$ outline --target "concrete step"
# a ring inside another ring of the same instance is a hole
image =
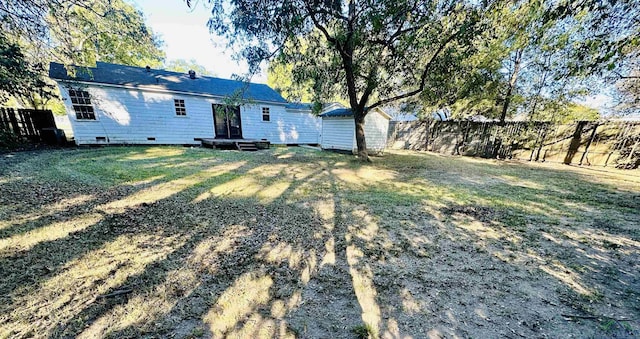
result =
[[[258,149],[255,143],[251,142],[236,142],[236,148],[241,151],[257,151]]]

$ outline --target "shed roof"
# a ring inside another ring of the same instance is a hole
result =
[[[321,117],[348,117],[353,116],[353,111],[349,108],[337,108],[320,114]],[[373,109],[379,112],[379,113],[385,117],[385,118],[390,119],[391,117],[383,111],[378,108]]]
[[[247,83],[241,81],[197,75],[195,79],[191,79],[189,74],[162,70],[98,62],[96,67],[82,67],[76,66],[76,75],[72,77],[68,75],[64,65],[51,62],[49,72],[49,77],[56,80],[75,81],[123,86],[145,89],[161,90],[224,97],[232,95],[245,86],[244,99],[279,103],[288,103],[283,97],[267,85],[263,84]]]
[[[319,115],[322,117],[344,117],[353,116],[353,113],[351,109],[347,108],[337,108],[339,109],[330,110]]]

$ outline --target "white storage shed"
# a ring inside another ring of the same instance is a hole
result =
[[[357,145],[355,135],[355,125],[352,110],[347,108],[337,108],[325,112],[320,115],[322,119],[321,146],[323,149],[334,150],[342,150],[357,153]],[[367,148],[370,152],[377,153],[383,151],[387,142],[387,136],[389,124],[391,117],[379,108],[376,108],[368,112],[365,118],[365,137]]]

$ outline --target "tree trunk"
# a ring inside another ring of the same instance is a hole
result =
[[[507,112],[513,95],[513,91],[515,87],[520,69],[521,62],[522,56],[522,50],[516,50],[514,58],[514,64],[513,71],[511,75],[509,80],[507,92],[504,99],[502,111],[500,118],[500,124],[505,122]]]
[[[365,120],[365,116],[364,112],[358,112],[352,109],[354,113],[355,132],[357,148],[357,155],[360,160],[366,162],[371,162],[371,159],[369,157],[366,142],[364,128]]]
[[[547,69],[550,57],[546,55],[545,60],[544,69],[542,78],[538,86],[536,94],[534,97],[534,99],[529,117],[529,121],[533,121],[537,106],[541,93],[542,90],[545,85],[546,80],[548,73]]]

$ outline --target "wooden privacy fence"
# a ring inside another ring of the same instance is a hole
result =
[[[48,110],[25,109],[5,108],[0,108],[0,130],[4,131],[8,131],[20,137],[24,137],[32,141],[38,141],[42,140],[43,130],[52,129],[56,128],[55,120],[52,111]]]
[[[637,168],[640,164],[640,122],[617,122],[613,121],[597,122],[584,121],[563,125],[556,125],[545,122],[509,122],[502,124],[495,122],[447,121],[430,122],[413,121],[411,122],[391,122],[388,137],[388,147],[399,149],[427,150],[446,154],[535,161],[544,161],[583,165],[614,166],[622,168]]]

